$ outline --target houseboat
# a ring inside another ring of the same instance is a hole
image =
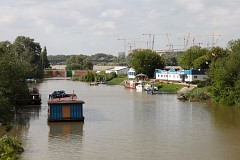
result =
[[[27,104],[30,105],[40,105],[41,103],[41,95],[39,94],[39,90],[37,88],[33,87],[34,88],[29,89],[29,96]]]
[[[77,94],[66,94],[65,91],[61,90],[63,91],[55,91],[51,94],[49,95],[48,106],[48,122],[67,121],[84,121],[83,111],[83,107],[84,101],[78,99],[76,95]]]
[[[136,86],[139,84],[141,84],[134,80],[126,80],[124,84],[125,88],[136,89]]]

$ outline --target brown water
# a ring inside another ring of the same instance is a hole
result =
[[[122,86],[90,86],[86,83],[63,80],[49,80],[37,85],[41,92],[43,104],[38,108],[31,108],[25,109],[25,112],[18,117],[18,121],[12,133],[21,137],[24,143],[25,151],[22,156],[21,160],[41,160],[45,159],[54,160],[97,160],[101,159],[108,160],[126,160],[130,159],[143,160],[227,160],[240,160],[240,110],[235,108],[218,106],[208,103],[198,103],[182,102],[176,99],[176,95],[149,95],[144,92],[140,93],[127,89]],[[69,93],[75,92],[79,98],[85,101],[84,109],[85,123],[47,123],[47,96],[55,90],[64,90]]]

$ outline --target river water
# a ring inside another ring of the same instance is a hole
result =
[[[18,136],[22,139],[25,150],[21,158],[23,160],[80,160],[97,160],[101,159],[108,160],[121,160],[125,159],[148,160],[235,160],[240,159],[240,110],[236,108],[220,106],[209,103],[183,102],[177,100],[176,95],[151,95],[144,92],[140,93],[133,90],[126,89],[122,86],[109,86],[105,85],[95,86],[90,86],[86,83],[63,80],[47,80],[37,85],[42,96],[42,106],[30,108],[32,107],[25,108],[23,113],[17,116],[18,120],[11,133]],[[47,97],[55,90],[64,90],[68,93],[74,92],[81,99],[85,101],[84,108],[84,112],[85,122],[47,123]]]

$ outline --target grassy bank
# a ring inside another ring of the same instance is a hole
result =
[[[158,87],[160,92],[174,93],[178,93],[176,92],[178,91],[184,86],[181,84],[167,83],[165,83],[157,82],[153,85]]]
[[[122,83],[126,78],[124,77],[119,77],[115,78],[111,79],[113,80],[107,81],[107,84],[112,85],[118,85]]]
[[[181,95],[183,96],[188,100],[197,100],[202,101],[211,99],[210,98],[210,97],[207,90],[207,87],[202,87],[204,88],[194,88],[194,89],[183,94]]]

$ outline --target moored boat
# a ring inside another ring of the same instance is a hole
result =
[[[32,89],[29,89],[29,96],[27,104],[30,105],[40,105],[41,103],[41,95],[39,94],[39,90],[37,88],[33,87]]]
[[[136,87],[139,83],[137,81],[131,80],[126,80],[124,84],[125,88],[136,89]]]
[[[138,92],[142,92],[144,89],[144,85],[140,84],[139,83],[136,87],[136,91]]]
[[[66,94],[65,91],[61,90],[63,91],[55,91],[51,94],[49,95],[48,106],[48,120],[49,122],[64,121],[84,121],[83,111],[83,107],[84,101],[77,98],[76,94]]]

